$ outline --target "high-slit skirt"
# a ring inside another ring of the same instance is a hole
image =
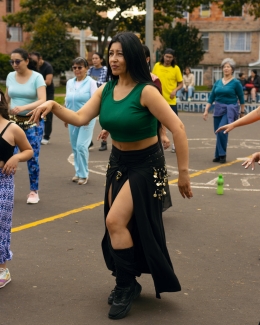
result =
[[[157,143],[145,149],[133,151],[122,151],[113,146],[108,165],[107,172],[104,209],[105,219],[109,212],[108,193],[111,186],[112,193],[112,204],[120,190],[128,179],[133,201],[133,212],[131,230],[131,234],[134,244],[136,264],[136,275],[139,276],[143,273],[151,274],[153,278],[157,297],[163,292],[174,292],[182,290],[180,284],[175,274],[166,245],[166,241],[162,217],[162,212],[171,206],[171,201],[168,182],[168,178],[163,151],[159,143]],[[102,242],[103,255],[107,266],[115,275],[115,263],[110,249],[111,245],[107,227]]]
[[[2,169],[0,167],[0,264],[4,264],[7,261],[11,260],[12,256],[12,253],[10,249],[11,234],[12,218],[14,202],[14,174],[8,175],[2,173]]]

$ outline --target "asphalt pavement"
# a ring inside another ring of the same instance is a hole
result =
[[[13,281],[0,291],[0,325],[105,325],[117,322],[122,324],[177,325],[257,325],[260,321],[260,198],[260,165],[254,170],[245,170],[241,165],[243,159],[256,151],[260,151],[259,122],[233,131],[229,137],[227,164],[223,165],[213,163],[215,140],[212,117],[207,122],[203,121],[201,114],[181,113],[180,118],[184,122],[189,140],[190,152],[190,171],[194,197],[190,200],[181,198],[176,184],[177,174],[177,155],[166,149],[165,154],[170,178],[173,206],[163,214],[167,244],[174,268],[182,286],[182,291],[178,293],[162,293],[162,300],[156,299],[151,275],[142,275],[139,281],[143,288],[141,295],[133,304],[132,308],[126,318],[118,321],[109,320],[107,316],[109,309],[107,298],[115,284],[114,279],[106,268],[101,251],[101,242],[104,232],[103,201],[106,165],[111,147],[111,138],[108,142],[108,151],[98,152],[100,143],[95,140],[101,128],[97,120],[94,135],[94,147],[90,152],[90,176],[88,184],[80,186],[71,181],[74,171],[70,155],[71,151],[68,133],[62,122],[55,118],[50,144],[41,147],[40,160],[41,171],[40,182],[40,202],[35,205],[26,205],[26,198],[29,191],[29,183],[26,163],[21,163],[15,179],[15,202],[11,248],[14,254],[13,259],[8,265]],[[215,182],[219,173],[223,174],[225,183],[224,195],[217,195]]]

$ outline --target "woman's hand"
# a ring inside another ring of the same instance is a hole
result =
[[[160,136],[161,142],[163,146],[164,149],[166,149],[170,147],[170,141],[168,137],[164,134],[163,135],[161,134]]]
[[[194,197],[190,186],[190,180],[188,171],[184,171],[179,173],[178,183],[179,191],[183,198],[187,197],[188,198]]]
[[[108,135],[109,137],[109,132],[103,129],[100,133],[97,138],[97,140],[101,140],[100,139],[104,141],[107,141]]]
[[[25,115],[31,115],[29,122],[39,123],[40,118],[44,118],[52,109],[55,102],[51,100],[45,102],[44,103],[37,107],[35,109]]]
[[[16,170],[17,170],[17,166],[19,162],[19,158],[15,155],[11,157],[5,164],[2,170],[3,173],[8,175],[15,174]]]
[[[229,124],[228,124],[221,127],[216,130],[215,133],[220,133],[218,132],[224,131],[223,133],[225,134],[229,132],[234,129],[234,127],[233,123]]]
[[[243,167],[244,165],[246,169],[250,166],[252,165],[252,170],[254,170],[255,166],[255,162],[258,162],[259,166],[260,164],[260,152],[257,152],[255,153],[242,164]]]
[[[206,122],[208,118],[208,111],[205,111],[203,114],[203,118]]]
[[[68,127],[68,123],[66,122],[64,122],[64,125],[67,129]]]
[[[23,106],[18,106],[14,107],[11,111],[12,116],[13,115],[17,115],[21,112],[25,110],[24,109]]]

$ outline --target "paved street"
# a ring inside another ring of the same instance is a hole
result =
[[[255,171],[245,169],[240,165],[243,159],[256,151],[260,151],[259,123],[235,130],[230,134],[227,164],[221,166],[213,162],[215,141],[212,116],[207,123],[203,121],[201,114],[181,113],[180,117],[185,124],[190,146],[190,171],[194,197],[190,200],[181,198],[176,185],[177,171],[176,155],[167,150],[165,154],[170,178],[173,206],[164,213],[164,220],[168,247],[176,273],[182,286],[182,291],[178,293],[163,293],[161,300],[156,299],[152,280],[150,275],[142,275],[139,281],[143,288],[142,294],[133,304],[131,311],[125,319],[118,321],[123,324],[177,325],[257,325],[260,321],[260,235],[260,166],[256,166]],[[26,163],[21,163],[15,179],[16,186],[12,241],[13,261],[8,264],[13,281],[0,291],[0,325],[105,325],[117,322],[108,319],[108,310],[107,297],[115,283],[104,263],[101,248],[101,241],[104,231],[103,208],[103,200],[106,166],[110,150],[103,152],[98,152],[99,144],[95,139],[100,130],[98,121],[95,128],[94,147],[90,153],[90,179],[87,185],[80,186],[70,181],[75,172],[72,165],[68,132],[61,121],[54,119],[54,129],[50,144],[43,146],[40,155],[41,170],[40,187],[40,202],[36,205],[26,205],[26,197],[29,192],[29,183]],[[223,174],[225,182],[225,192],[223,196],[217,196],[215,182],[219,173]],[[109,150],[112,142],[109,138]]]

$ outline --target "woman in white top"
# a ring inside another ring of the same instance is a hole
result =
[[[66,96],[65,103],[67,108],[77,112],[92,96],[97,88],[96,81],[89,76],[87,77],[88,63],[83,57],[74,58],[72,68],[76,77],[68,80],[66,87]],[[93,134],[96,119],[94,118],[86,125],[79,127],[74,126],[69,124],[69,130],[70,140],[74,155],[74,160],[75,174],[72,179],[73,182],[77,182],[78,185],[82,185],[88,182],[89,175],[88,164],[89,150],[88,150]]]
[[[177,99],[183,100],[183,95],[186,91],[188,94],[188,102],[189,100],[190,102],[194,92],[195,80],[193,73],[192,75],[191,69],[187,67],[186,69],[185,67],[185,72],[183,76],[183,88],[178,91],[177,94]]]

